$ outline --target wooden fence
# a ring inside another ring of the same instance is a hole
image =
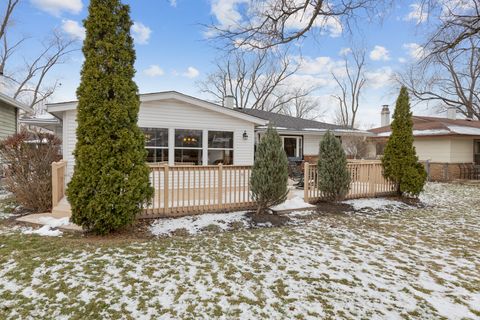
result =
[[[65,195],[65,180],[66,166],[67,162],[63,160],[52,163],[52,207],[57,206],[60,201]]]
[[[383,168],[380,160],[375,160],[368,161],[360,160],[349,161],[347,165],[351,175],[351,180],[350,189],[346,197],[347,199],[369,197],[373,197],[394,194],[397,186],[383,177]],[[318,187],[318,182],[317,165],[305,163],[304,190],[304,200],[309,203],[313,203],[321,199],[321,193]]]
[[[151,200],[151,204],[145,208],[142,218],[177,216],[192,214],[198,214],[206,212],[213,212],[254,208],[254,204],[251,196],[250,187],[251,166],[228,165],[230,166],[218,165],[203,166],[191,165],[185,166],[149,165],[151,171],[150,176],[150,181],[155,190],[154,196]]]

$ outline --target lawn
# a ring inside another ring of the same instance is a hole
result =
[[[281,227],[201,232],[194,236],[180,236],[164,237],[153,240],[96,240],[64,233],[62,237],[43,237],[23,234],[6,226],[0,228],[0,319],[155,319],[192,318],[257,319],[261,318],[334,319],[465,319],[480,319],[480,188],[473,186],[438,184],[429,184],[421,200],[429,206],[421,209],[379,205],[350,214],[324,214],[320,209],[306,218],[301,216],[291,225]]]

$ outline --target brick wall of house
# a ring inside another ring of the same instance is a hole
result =
[[[317,162],[319,157],[316,154],[315,156],[311,155],[304,155],[304,161],[309,163],[312,164],[316,164]]]
[[[473,163],[453,163],[425,162],[422,161],[427,171],[429,177],[429,181],[436,181],[441,182],[450,181],[458,179],[464,179],[468,178],[469,167],[470,169]]]

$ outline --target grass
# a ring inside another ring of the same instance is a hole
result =
[[[55,318],[84,319],[157,319],[162,315],[166,318],[285,318],[304,319],[401,318],[406,319],[433,318],[472,319],[480,316],[480,204],[478,187],[432,184],[423,199],[436,207],[398,212],[378,212],[374,214],[338,215],[319,215],[299,226],[232,231],[220,233],[214,228],[194,237],[182,235],[150,241],[96,241],[66,234],[61,238],[50,238],[23,234],[0,227],[0,319]]]

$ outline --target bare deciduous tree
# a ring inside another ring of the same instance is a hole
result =
[[[357,136],[352,135],[346,136],[343,140],[343,146],[346,153],[349,158],[358,159],[363,159],[369,157],[368,150],[368,142],[364,136]]]
[[[302,1],[282,0],[260,0],[249,2],[249,6],[240,20],[227,26],[214,25],[210,27],[217,35],[216,39],[227,40],[228,45],[241,46],[259,49],[264,49],[288,43],[305,37],[310,30],[317,29],[321,33],[333,28],[342,29],[349,29],[357,17],[368,18],[377,18],[383,14],[390,0],[306,0]]]
[[[332,71],[332,76],[337,84],[339,89],[340,94],[332,96],[338,101],[337,123],[349,127],[354,128],[356,123],[356,117],[359,106],[359,100],[366,81],[365,72],[365,50],[352,50],[351,53],[344,55],[344,69],[341,75]]]
[[[405,73],[397,75],[397,80],[406,86],[416,99],[421,101],[438,103],[439,107],[444,108],[454,107],[459,112],[467,117],[472,118],[480,119],[480,53],[479,49],[480,41],[480,36],[469,38],[462,43],[454,48],[440,51],[431,55],[426,59],[410,67]]]
[[[4,9],[4,13],[0,22],[0,74],[4,77],[13,97],[24,102],[30,107],[35,108],[45,102],[54,92],[60,84],[56,79],[52,83],[47,79],[53,68],[57,65],[65,62],[70,53],[77,50],[75,40],[66,39],[54,30],[40,45],[34,46],[40,49],[38,52],[28,52],[29,56],[20,56],[19,51],[20,47],[29,39],[26,37],[21,37],[10,43],[8,35],[13,22],[12,18],[15,10],[20,2],[20,0],[9,0]],[[23,65],[15,64],[15,61],[23,60]],[[11,59],[16,55],[18,59]]]
[[[459,46],[466,40],[477,37],[480,33],[480,0],[457,1],[439,0],[422,0],[420,3],[422,11],[429,13],[429,15],[436,16],[438,20],[430,19],[437,24],[435,30],[428,39],[426,46],[432,54],[448,51]]]
[[[216,71],[207,76],[206,80],[198,83],[201,92],[206,93],[212,96],[215,102],[221,104],[226,96],[233,95],[236,99],[236,107],[241,108],[249,108],[277,112],[281,111],[284,106],[289,104],[296,97],[292,93],[285,88],[285,81],[297,71],[298,67],[292,63],[287,53],[272,52],[264,50],[247,51],[239,50],[229,52],[227,58],[216,63]]]
[[[325,114],[326,110],[321,108],[319,101],[315,97],[311,96],[315,88],[306,89],[300,88],[289,89],[293,98],[288,104],[283,107],[280,113],[294,117],[312,120],[319,120],[323,118]]]

